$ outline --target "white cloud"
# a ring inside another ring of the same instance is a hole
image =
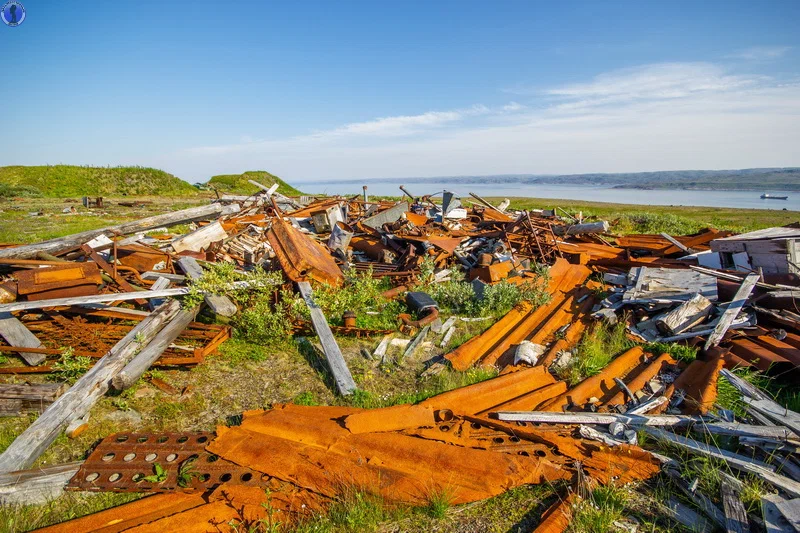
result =
[[[793,48],[789,46],[759,46],[741,50],[728,56],[729,58],[740,59],[751,61],[765,61],[777,59],[783,56]]]
[[[737,168],[767,166],[800,166],[800,155],[795,146],[800,134],[800,85],[732,72],[712,63],[665,63],[607,72],[583,83],[552,87],[540,92],[539,99],[523,104],[512,102],[493,108],[480,105],[463,109],[427,112],[416,115],[383,117],[297,137],[197,148],[166,155],[153,163],[192,181],[217,173],[236,172],[250,168],[265,168],[291,180],[449,175],[470,174],[616,172],[700,168]]]

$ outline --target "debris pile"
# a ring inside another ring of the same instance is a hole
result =
[[[0,335],[6,341],[0,350],[21,360],[0,367],[0,375],[51,373],[66,350],[91,362],[74,384],[0,384],[0,404],[5,414],[42,413],[0,456],[0,499],[7,503],[31,502],[56,496],[68,480],[72,490],[160,493],[129,504],[45,529],[49,531],[204,530],[211,524],[251,524],[267,518],[267,508],[279,513],[281,523],[292,523],[323,509],[348,485],[376,493],[388,502],[423,506],[433,491],[447,493],[454,504],[483,500],[523,484],[554,483],[571,488],[543,519],[540,531],[564,531],[574,502],[591,486],[646,480],[664,471],[712,522],[725,528],[740,509],[736,477],[723,483],[723,511],[679,474],[679,461],[640,443],[643,432],[672,449],[708,457],[762,480],[776,492],[764,500],[764,523],[790,517],[791,499],[800,497],[800,417],[739,376],[743,367],[782,380],[797,374],[800,361],[796,228],[781,228],[739,236],[711,229],[692,235],[612,235],[610,223],[552,211],[513,211],[472,194],[469,206],[445,190],[439,202],[427,195],[397,202],[359,197],[289,198],[254,182],[263,191],[252,196],[223,196],[211,204],[38,243],[0,248]],[[242,424],[202,433],[123,433],[103,439],[84,462],[27,471],[62,431],[72,435],[85,425],[92,407],[108,390],[128,388],[151,368],[201,365],[232,333],[226,321],[241,311],[229,291],[266,289],[251,280],[210,288],[202,284],[213,264],[226,264],[241,274],[258,269],[280,273],[283,281],[268,290],[298,291],[311,320],[296,321],[294,332],[315,331],[338,394],[349,396],[358,389],[334,335],[385,336],[373,354],[384,364],[390,335],[409,336],[404,354],[410,356],[433,331],[447,347],[458,317],[444,318],[439,302],[419,288],[463,274],[477,298],[499,283],[539,288],[549,296],[542,305],[523,300],[478,335],[427,363],[426,374],[449,367],[462,372],[474,366],[498,368],[499,376],[412,403],[379,409],[284,405],[245,414]],[[409,312],[398,314],[396,330],[358,328],[356,308],[344,313],[342,326],[331,325],[315,299],[314,288],[344,286],[348,272],[367,272],[393,286],[382,297],[402,300]],[[610,363],[576,380],[566,372],[584,340],[602,323],[625,325],[631,348],[609,355]],[[736,414],[717,405],[719,376],[740,393],[744,407]],[[668,515],[697,529],[698,522],[677,502]],[[674,343],[697,350],[697,359],[680,358],[670,350]],[[223,325],[198,322],[200,312],[215,315]],[[190,232],[173,235],[168,228],[189,223]],[[768,262],[770,253],[789,258]]]

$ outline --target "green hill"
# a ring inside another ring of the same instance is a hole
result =
[[[209,180],[208,185],[220,191],[232,194],[244,194],[249,195],[260,191],[259,188],[249,183],[248,180],[253,180],[266,186],[269,187],[276,183],[280,184],[276,191],[287,196],[297,196],[303,193],[277,177],[265,171],[248,171],[241,174],[221,175],[214,176]]]
[[[142,167],[92,167],[61,165],[53,166],[14,166],[0,167],[0,196],[33,196],[56,197],[95,196],[146,196],[150,195],[173,196],[184,196],[197,194],[197,189],[188,183],[170,174],[160,170]]]

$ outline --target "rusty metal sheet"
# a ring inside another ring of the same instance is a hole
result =
[[[264,486],[267,480],[262,478],[262,474],[230,462],[206,451],[205,446],[215,437],[214,433],[205,432],[187,433],[120,433],[112,435],[103,440],[86,460],[68,485],[67,489],[87,491],[140,492],[183,492],[206,491],[224,483]],[[161,482],[147,481],[146,477],[154,475],[154,467],[156,463],[166,471],[166,478]]]
[[[572,507],[576,502],[577,498],[573,492],[565,499],[558,499],[544,514],[541,521],[533,533],[564,533],[571,522],[572,516]]]
[[[68,263],[62,266],[52,266],[44,268],[17,271],[14,275],[18,281],[17,288],[18,294],[27,296],[28,300],[36,300],[66,296],[79,296],[98,293],[98,288],[103,282],[99,269],[96,264],[91,262],[83,263]]]
[[[219,436],[208,446],[208,450],[225,458],[325,495],[336,496],[342,485],[359,486],[379,494],[387,501],[420,505],[425,503],[431,490],[444,490],[452,495],[452,504],[464,503],[490,497],[517,485],[571,478],[570,472],[542,459],[455,446],[394,433],[386,433],[354,435],[338,424],[335,412],[340,416],[348,410],[287,405],[261,413],[248,413],[240,427],[219,428]]]
[[[161,270],[168,268],[171,262],[169,254],[147,246],[136,244],[121,246],[117,248],[117,257],[118,261],[121,265],[133,268],[139,272],[152,271],[163,262],[165,266]]]
[[[280,217],[276,217],[267,233],[267,237],[286,276],[293,281],[311,281],[327,283],[334,286],[340,286],[344,280],[344,275],[326,248],[298,230]]]

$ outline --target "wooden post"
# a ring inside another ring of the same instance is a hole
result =
[[[61,432],[72,420],[83,417],[102,396],[108,391],[111,379],[128,364],[135,355],[150,342],[153,338],[180,310],[180,303],[172,299],[160,307],[136,326],[112,348],[63,395],[52,404],[20,435],[11,444],[0,456],[0,472],[8,472],[28,468],[48,448]]]
[[[733,300],[724,311],[714,331],[707,340],[704,346],[704,350],[707,350],[719,343],[745,303],[759,279],[758,274],[749,274],[742,283],[736,293]]]
[[[161,227],[167,227],[203,219],[216,218],[225,214],[231,214],[239,210],[238,205],[224,206],[217,203],[155,216],[100,229],[87,231],[38,243],[7,248],[0,250],[0,258],[32,259],[41,252],[56,253],[61,250],[77,247],[102,234],[126,234],[135,233]]]
[[[39,340],[22,322],[8,312],[0,312],[0,335],[12,346],[16,347],[39,348],[44,347]],[[19,352],[19,354],[29,365],[36,366],[42,363],[46,358],[46,354],[26,352]]]
[[[199,306],[191,309],[182,309],[175,316],[124,368],[120,373],[111,378],[111,385],[118,390],[124,390],[130,387],[141,377],[169,346],[186,328],[194,319],[199,310]]]
[[[341,395],[345,396],[353,393],[357,388],[352,376],[324,315],[313,299],[313,292],[310,283],[306,281],[298,282],[299,291],[311,313],[312,325],[319,338],[330,369],[338,390]]]

